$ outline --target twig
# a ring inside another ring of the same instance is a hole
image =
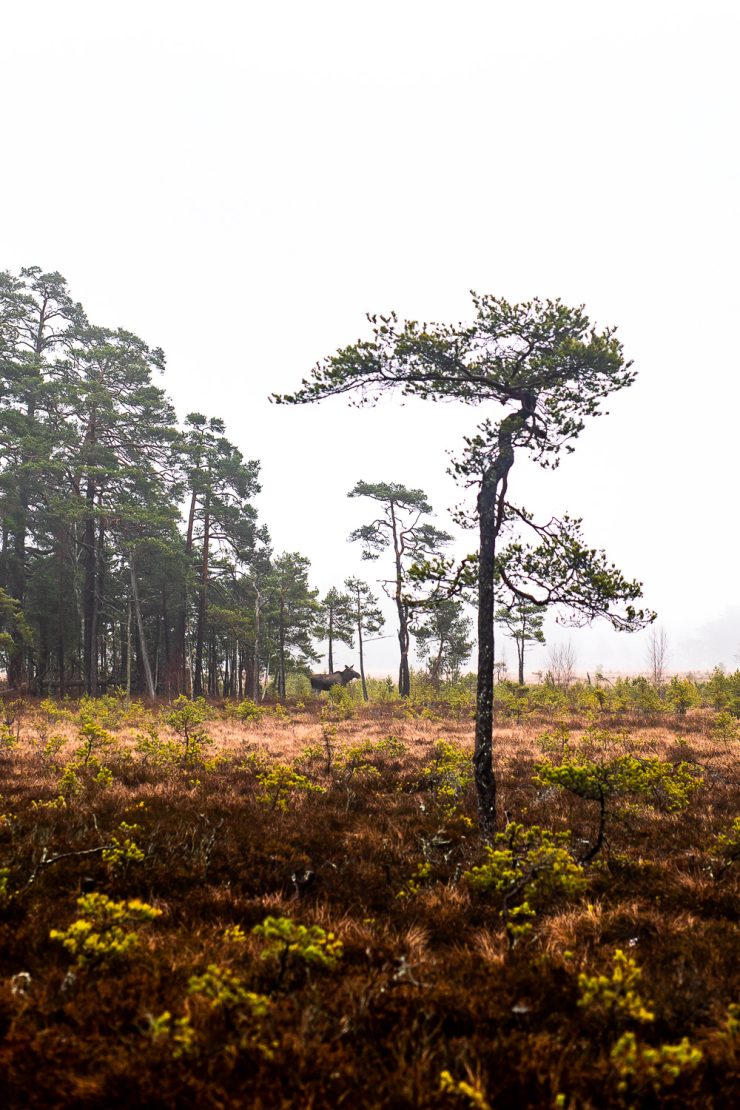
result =
[[[33,884],[41,868],[48,866],[65,859],[78,857],[82,857],[100,853],[107,849],[111,848],[112,844],[106,844],[94,848],[70,852],[62,853],[55,856],[47,857],[46,853],[48,849],[43,849],[42,855],[26,885],[26,890]]]

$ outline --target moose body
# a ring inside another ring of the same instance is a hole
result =
[[[349,666],[345,666],[343,670],[326,674],[310,675],[310,681],[312,690],[316,692],[327,691],[332,687],[338,685],[345,686],[354,679],[359,679],[361,676]]]

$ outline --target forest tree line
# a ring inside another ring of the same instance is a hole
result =
[[[180,423],[165,392],[154,383],[164,367],[164,353],[128,331],[93,325],[61,275],[33,267],[0,274],[0,666],[8,689],[40,694],[97,693],[116,687],[159,695],[259,697],[270,683],[284,697],[289,670],[317,667],[316,640],[328,641],[330,672],[337,643],[357,649],[382,629],[383,617],[377,598],[363,579],[350,578],[321,599],[309,580],[310,561],[299,552],[274,553],[266,525],[259,520],[253,501],[260,490],[260,466],[229,441],[223,420],[192,412]],[[391,529],[371,525],[353,535],[372,559],[388,544],[394,559],[388,592],[398,605],[402,684],[408,677],[409,630],[413,626],[433,678],[460,667],[470,652],[469,624],[455,599],[424,614],[410,611],[401,592],[411,557],[433,552],[450,538],[419,519],[432,511],[422,492],[397,486],[390,493]],[[351,495],[385,494],[389,487],[359,483]]]

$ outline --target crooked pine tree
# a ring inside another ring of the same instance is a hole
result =
[[[539,526],[528,512],[511,504],[508,497],[510,474],[518,453],[525,452],[545,467],[556,467],[562,452],[570,452],[588,417],[599,415],[602,400],[633,383],[635,376],[612,327],[598,333],[581,307],[571,309],[559,300],[539,300],[511,304],[504,299],[473,293],[475,317],[470,324],[451,325],[398,320],[396,315],[368,317],[373,334],[319,362],[295,393],[272,396],[277,403],[303,404],[352,393],[359,403],[371,403],[390,390],[432,401],[453,399],[503,410],[499,420],[485,419],[466,443],[452,470],[463,483],[477,487],[475,519],[479,536],[478,552],[452,577],[457,583],[475,568],[478,615],[478,668],[474,764],[480,826],[485,836],[493,834],[496,818],[496,780],[493,768],[493,630],[495,585],[498,578],[516,596],[545,607],[551,603],[567,607],[575,623],[605,616],[616,629],[634,630],[653,620],[653,614],[635,607],[642,585],[626,579],[602,552],[584,545],[578,520],[567,517]],[[440,561],[420,568],[420,573],[443,575],[451,570]],[[511,537],[506,549],[497,558],[497,542],[503,531]],[[533,543],[522,540],[516,530],[533,533]]]

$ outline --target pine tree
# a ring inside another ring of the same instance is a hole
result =
[[[308,580],[309,560],[296,552],[288,552],[275,559],[266,586],[269,601],[266,613],[267,625],[266,632],[273,650],[275,662],[275,683],[278,697],[285,699],[286,694],[286,678],[289,664],[300,667],[320,659],[313,646],[312,639],[319,611],[318,590],[310,588]]]
[[[531,514],[511,502],[508,483],[517,453],[529,453],[544,467],[556,466],[561,453],[570,452],[588,417],[598,415],[601,402],[614,392],[630,385],[635,379],[612,327],[598,333],[582,308],[569,308],[558,300],[512,304],[499,297],[473,295],[475,317],[470,324],[451,325],[398,320],[395,314],[369,317],[373,336],[342,349],[318,364],[296,393],[272,398],[280,403],[303,404],[354,392],[371,402],[392,389],[430,401],[459,400],[475,406],[486,403],[504,409],[500,420],[485,419],[465,442],[464,452],[452,469],[462,483],[478,487],[475,516],[480,541],[476,556],[454,574],[453,585],[475,570],[478,616],[478,672],[474,766],[481,830],[491,836],[496,824],[496,781],[493,768],[494,593],[497,582],[525,600],[567,607],[575,620],[588,621],[603,615],[618,629],[636,630],[652,620],[655,614],[636,608],[642,585],[626,580],[601,551],[585,546],[578,521],[566,516],[539,526]],[[503,553],[497,549],[503,528],[535,535],[531,543],[515,535]],[[428,566],[429,575],[446,576],[450,570],[438,560]]]
[[[494,621],[505,628],[511,638],[515,641],[518,659],[518,677],[519,685],[524,685],[524,665],[525,653],[528,646],[535,643],[543,645],[546,643],[543,628],[545,614],[542,607],[520,597],[513,596],[495,611]]]
[[[368,635],[373,635],[381,630],[384,625],[384,617],[378,603],[378,599],[372,593],[367,583],[357,578],[350,577],[345,580],[345,584],[352,599],[353,619],[358,639],[359,662],[363,696],[365,701],[369,701],[364,665],[364,643]]]
[[[398,633],[400,656],[398,688],[402,698],[410,694],[410,673],[409,662],[411,606],[408,590],[410,564],[438,556],[440,548],[450,542],[451,537],[424,520],[432,511],[425,493],[418,489],[411,489],[396,483],[368,483],[360,480],[348,496],[369,498],[377,504],[379,515],[373,521],[354,530],[349,540],[362,542],[362,559],[376,560],[389,547],[393,556],[394,576],[383,584],[387,593],[394,600],[398,617]]]
[[[328,641],[328,672],[333,674],[334,668],[333,647],[336,642],[340,642],[351,648],[354,646],[354,623],[353,600],[349,594],[342,593],[335,588],[331,588],[322,600],[317,627],[317,635]]]
[[[226,552],[232,560],[245,561],[253,551],[257,543],[266,541],[266,534],[258,528],[256,511],[250,501],[261,490],[258,482],[259,464],[256,460],[245,461],[240,451],[225,438],[225,426],[222,420],[192,413],[187,417],[182,447],[190,497],[186,537],[186,557],[190,558],[197,550],[196,582],[197,601],[192,689],[195,697],[204,693],[204,651],[206,639],[209,589],[214,572],[228,573],[229,561],[218,563],[218,556]],[[186,644],[188,600],[182,597],[179,635],[183,666],[189,655]]]
[[[420,611],[413,629],[419,655],[422,660],[429,660],[429,678],[436,687],[444,676],[451,679],[458,677],[460,669],[469,657],[473,644],[471,636],[472,622],[463,612],[464,603],[458,598],[451,597],[437,599],[428,609]]]

